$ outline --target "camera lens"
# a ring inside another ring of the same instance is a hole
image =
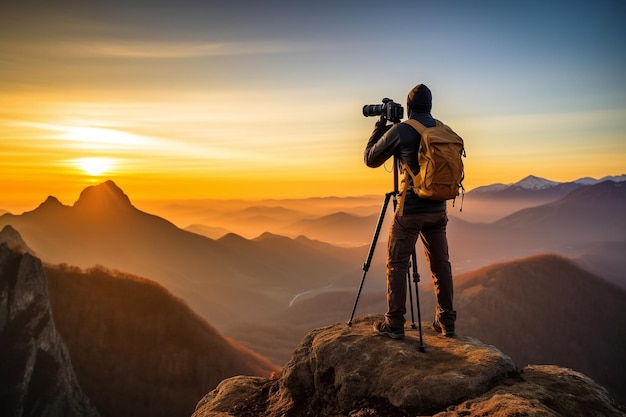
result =
[[[377,116],[382,114],[385,110],[385,104],[371,104],[369,105],[364,105],[363,108],[363,115],[367,117]]]

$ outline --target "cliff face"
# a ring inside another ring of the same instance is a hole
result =
[[[519,370],[507,355],[471,337],[459,336],[453,339],[440,336],[423,324],[425,352],[419,352],[419,331],[408,331],[405,340],[393,340],[376,335],[371,328],[376,316],[367,316],[356,319],[351,328],[342,323],[315,330],[306,337],[282,371],[271,378],[237,377],[225,380],[199,402],[193,417],[249,417],[253,416],[276,417],[343,417],[374,417],[425,416],[450,417],[495,415],[504,416],[534,415],[541,416],[625,416],[603,388],[581,373],[553,366],[528,366]]]
[[[56,330],[53,322],[47,290],[47,282],[41,262],[29,253],[22,253],[11,250],[5,242],[0,247],[0,359],[0,414],[4,417],[97,417],[98,413],[83,394],[73,371],[67,349]]]

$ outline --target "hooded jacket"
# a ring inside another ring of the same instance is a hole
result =
[[[378,122],[365,148],[364,157],[365,164],[369,167],[375,168],[380,166],[393,155],[407,163],[415,175],[419,172],[418,151],[422,136],[411,126],[400,122],[390,126],[385,123]],[[426,127],[432,127],[437,124],[431,114],[432,102],[432,94],[426,85],[419,84],[409,92],[407,99],[407,106],[410,118],[418,121]],[[410,183],[405,197],[403,213],[437,212],[446,210],[446,201],[429,200],[418,197],[412,190],[412,179],[409,178]],[[400,172],[399,177],[404,180],[404,172]],[[400,184],[401,191],[404,184]]]

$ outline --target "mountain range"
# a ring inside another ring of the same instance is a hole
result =
[[[618,254],[625,241],[623,230],[624,218],[621,214],[626,207],[623,200],[623,182],[603,181],[592,185],[580,185],[562,197],[552,195],[545,204],[532,200],[499,198],[497,194],[477,200],[466,199],[463,212],[449,210],[450,223],[448,227],[453,267],[457,273],[471,270],[496,262],[542,253],[554,252],[577,258],[602,276],[626,287],[626,281],[622,272],[626,266],[626,260]],[[310,238],[338,244],[342,242],[360,242],[362,247],[370,244],[376,224],[377,214],[364,215],[352,213],[345,209],[339,212],[308,219],[280,228],[280,234],[291,236],[303,234]],[[385,241],[391,215],[388,209],[375,255],[376,273],[383,268]],[[512,213],[501,216],[490,216],[497,219],[487,222],[472,222],[467,219],[498,211],[504,213],[514,208],[519,208]],[[360,264],[368,251],[362,248],[362,256],[352,261]],[[418,250],[419,263],[425,265],[426,261]]]
[[[140,211],[131,204],[129,198],[111,180],[101,184],[86,188],[73,206],[62,205],[55,197],[49,197],[36,209],[19,215],[7,214],[0,216],[0,227],[10,224],[18,231],[39,257],[47,263],[71,265],[86,268],[98,265],[140,276],[149,277],[164,286],[176,296],[185,299],[194,310],[218,327],[230,323],[253,321],[260,313],[271,313],[287,305],[295,294],[325,285],[353,270],[358,270],[360,262],[353,260],[360,251],[354,248],[341,248],[303,238],[294,240],[266,234],[250,241],[232,233],[215,240],[180,229],[165,219]]]
[[[335,288],[353,284],[348,278],[358,276],[376,223],[376,216],[357,216],[343,211],[306,221],[306,228],[313,237],[288,238],[270,234],[250,239],[231,234],[216,240],[183,230],[166,220],[135,208],[128,197],[113,183],[109,182],[86,188],[73,206],[65,206],[52,196],[34,210],[20,215],[6,214],[0,216],[0,226],[11,224],[22,234],[35,252],[47,262],[89,267],[99,265],[155,279],[175,294],[187,300],[194,309],[217,325],[236,322],[250,314],[249,305],[261,306],[260,310],[270,313],[289,303],[297,294],[331,285]],[[624,241],[624,182],[605,181],[594,185],[584,186],[554,202],[526,208],[492,223],[472,223],[451,212],[448,230],[453,268],[459,273],[494,263],[535,254],[554,252],[584,258],[588,266],[597,267],[599,274],[625,286],[624,280],[617,273],[625,261],[619,257],[601,265],[597,262],[605,260],[602,242],[612,242],[619,247]],[[370,274],[384,273],[386,231],[388,226],[384,224]],[[316,241],[330,235],[330,240],[365,241],[361,246],[341,247]],[[423,257],[418,250],[420,264],[426,265]]]
[[[453,219],[450,229],[451,251],[456,260],[473,269],[486,265],[511,259],[511,255],[519,257],[545,253],[557,253],[576,259],[584,260],[586,267],[593,271],[598,275],[626,289],[626,278],[623,273],[626,268],[626,259],[619,254],[619,249],[626,246],[626,218],[623,214],[626,207],[626,183],[608,181],[594,185],[581,187],[559,200],[542,205],[521,210],[490,224],[480,224],[464,222],[458,219]]]
[[[480,186],[471,190],[468,194],[505,193],[502,195],[509,195],[513,193],[527,191],[543,191],[547,190],[556,191],[555,194],[566,193],[581,186],[594,185],[606,181],[621,182],[626,181],[626,173],[618,176],[607,176],[600,179],[596,179],[589,177],[585,177],[569,182],[559,182],[550,180],[536,176],[530,175],[514,183],[508,184],[498,183],[484,186]]]
[[[183,227],[187,230],[213,238],[219,238],[230,231],[251,239],[266,231],[293,238],[303,235],[313,239],[320,240],[340,246],[356,246],[369,244],[385,196],[365,196],[360,198],[345,199],[328,198],[326,204],[320,203],[325,199],[303,199],[299,204],[293,200],[257,202],[250,202],[246,205],[239,201],[229,207],[220,202],[211,202],[213,209],[201,209],[201,204],[195,207],[189,202],[182,219],[180,211],[172,211],[170,207],[154,207],[155,211],[163,212],[166,218],[178,218],[180,223],[186,224],[184,218],[193,219],[196,223]],[[626,180],[626,175],[606,177],[599,180],[587,177],[570,182],[557,182],[531,175],[513,184],[495,184],[479,187],[466,193],[462,201],[458,198],[454,205],[450,202],[448,210],[451,215],[470,222],[490,223],[525,208],[534,207],[556,201],[579,188],[607,181],[622,182]],[[389,215],[383,228],[387,231]],[[206,214],[198,217],[198,211]],[[389,207],[388,212],[394,211]],[[312,207],[320,211],[315,212]]]
[[[579,188],[607,181],[620,182],[626,181],[626,175],[622,174],[618,176],[609,176],[599,179],[586,177],[570,182],[558,182],[531,175],[511,184],[505,184],[499,183],[478,187],[468,192],[465,196],[465,209],[459,217],[472,222],[491,222],[523,209],[553,202],[565,196],[569,193]]]
[[[216,240],[180,229],[165,219],[143,212],[132,205],[129,198],[111,181],[85,189],[73,206],[65,206],[52,196],[34,210],[20,215],[6,214],[0,216],[0,226],[11,224],[22,234],[35,253],[48,263],[64,263],[85,268],[98,265],[153,279],[189,303],[192,308],[219,328],[248,321],[259,314],[268,315],[279,312],[299,294],[331,287],[334,291],[357,286],[361,273],[360,268],[367,254],[367,244],[355,247],[340,247],[302,236],[294,239],[266,233],[250,240],[231,233]],[[606,181],[595,185],[583,186],[560,200],[522,210],[491,223],[470,223],[450,213],[448,232],[452,264],[456,275],[494,263],[541,253],[557,253],[581,259],[601,276],[626,288],[622,272],[626,262],[622,256],[606,256],[624,243],[625,219],[623,215],[626,189],[623,182]],[[325,230],[339,235],[344,240],[358,240],[350,231],[372,236],[376,218],[342,212],[306,222],[310,231],[320,233]],[[368,275],[384,276],[386,224]],[[418,250],[418,265],[427,266],[422,251]]]
[[[52,196],[34,210],[20,215],[6,214],[0,216],[0,227],[9,224],[20,231],[33,252],[49,263],[75,265],[86,268],[98,265],[151,279],[188,303],[190,307],[223,333],[277,363],[283,363],[302,337],[312,328],[347,320],[362,272],[359,268],[367,252],[367,246],[341,247],[304,237],[290,238],[267,232],[251,240],[231,233],[215,240],[183,230],[163,218],[138,210],[115,184],[109,181],[86,189],[73,206],[65,206]],[[624,328],[621,322],[597,314],[587,303],[602,299],[602,310],[623,317],[624,265],[625,229],[626,186],[623,182],[605,181],[598,184],[583,186],[552,202],[524,209],[489,223],[472,223],[451,215],[449,226],[450,245],[459,296],[459,330],[472,334],[496,315],[503,315],[502,324],[487,327],[486,341],[524,346],[524,353],[553,352],[550,361],[570,357],[557,349],[568,349],[572,340],[579,346],[577,359],[602,345],[601,358],[615,358],[611,345],[624,346],[621,330],[607,340],[609,344],[587,345],[591,338],[579,341],[571,328],[581,324],[580,333],[598,338],[611,329],[598,325],[599,333],[589,330],[590,322],[598,320]],[[359,306],[358,314],[384,312],[384,242],[380,242]],[[567,366],[594,368],[589,374],[606,384],[622,402],[621,393],[603,363],[582,360]],[[422,311],[426,321],[433,316],[432,291],[425,261],[420,257]],[[479,270],[499,262],[493,269],[508,271],[499,275],[504,280],[522,270],[514,285],[502,285],[490,278],[491,271]],[[523,328],[536,343],[532,347],[519,343],[519,333],[511,334],[509,323],[526,323]],[[589,274],[562,257],[544,259],[545,253],[560,253],[580,262],[595,273]],[[547,305],[558,310],[551,312],[542,308],[525,308],[528,299],[547,300]],[[559,325],[565,330],[547,334],[555,327],[544,323],[546,315],[557,313]],[[362,213],[355,215],[344,211],[340,216],[363,218],[363,228],[372,231],[372,219]],[[605,363],[617,364],[609,372],[624,370],[619,358]],[[460,273],[473,270],[481,271],[470,280]],[[584,305],[585,317],[578,317],[575,309]],[[502,301],[511,300],[495,310],[487,308]],[[566,288],[573,283],[582,290],[574,293]],[[318,218],[333,223],[333,216],[326,214]],[[559,283],[549,290],[545,285],[553,280]],[[334,222],[334,230],[340,229],[345,222]],[[614,271],[614,278],[607,278],[606,270]],[[462,311],[478,311],[464,317]]]

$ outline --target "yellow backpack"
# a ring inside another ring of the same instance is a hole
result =
[[[463,139],[459,136],[448,126],[437,120],[434,127],[426,127],[416,120],[408,119],[404,123],[411,126],[421,134],[421,141],[418,153],[418,160],[420,169],[417,175],[402,161],[403,167],[406,175],[402,192],[402,198],[408,186],[408,175],[413,179],[413,190],[420,198],[443,201],[456,198],[462,191],[464,195],[464,189],[462,184],[464,177],[464,167],[462,158],[466,156]]]

